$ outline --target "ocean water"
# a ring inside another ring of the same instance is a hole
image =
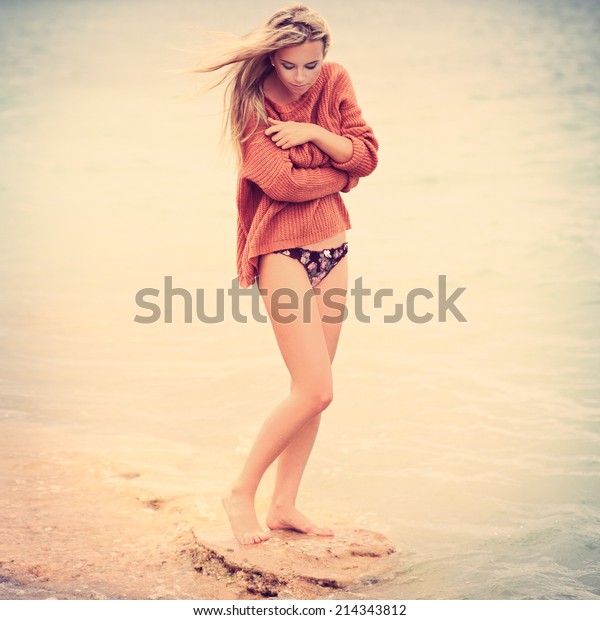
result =
[[[344,198],[351,215],[349,282],[393,292],[380,309],[363,300],[370,322],[360,321],[352,304],[334,363],[334,401],[326,412],[300,491],[299,507],[320,523],[351,523],[385,533],[398,547],[380,580],[332,596],[381,599],[600,599],[600,391],[599,387],[600,221],[600,6],[592,0],[477,0],[355,3],[323,0],[317,7],[334,32],[328,59],[348,67],[364,115],[380,141],[379,169]],[[288,390],[289,378],[268,323],[234,321],[226,305],[225,321],[185,323],[182,299],[173,301],[173,322],[138,323],[137,291],[171,286],[204,291],[207,314],[216,312],[217,290],[230,288],[235,277],[235,177],[231,153],[219,151],[223,91],[193,97],[205,80],[175,71],[192,65],[204,43],[200,28],[241,33],[262,22],[279,4],[257,3],[36,1],[0,4],[1,143],[0,326],[1,512],[5,534],[0,542],[0,598],[210,598],[213,592],[178,551],[189,539],[189,530],[227,526],[218,495],[236,475],[263,420]],[[433,313],[431,322],[383,321],[416,287],[430,289],[434,298],[417,300],[416,314]],[[467,321],[438,317],[439,275],[445,275],[448,292],[464,287],[455,304]],[[274,473],[271,468],[258,492],[259,518],[267,511]],[[250,298],[241,302],[250,317]]]

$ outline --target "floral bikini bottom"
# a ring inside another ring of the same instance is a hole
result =
[[[348,242],[345,242],[337,248],[328,248],[321,250],[312,250],[300,247],[278,250],[273,253],[280,253],[298,260],[306,270],[307,275],[312,287],[316,287],[329,273],[348,252]]]

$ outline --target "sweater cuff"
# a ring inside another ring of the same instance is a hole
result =
[[[347,161],[342,163],[332,160],[331,165],[336,168],[347,172],[350,174],[357,174],[357,176],[362,176],[361,173],[365,167],[364,162],[366,148],[363,142],[355,136],[349,135],[345,135],[345,137],[351,140],[352,144],[352,157]]]
[[[352,175],[347,172],[348,177],[348,181],[347,183],[341,191],[340,189],[341,192],[346,193],[357,186],[359,181],[359,177],[352,176]]]

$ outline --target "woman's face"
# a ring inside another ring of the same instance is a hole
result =
[[[277,76],[285,88],[296,98],[308,90],[317,79],[321,71],[324,58],[322,41],[307,41],[299,45],[289,46],[276,51],[271,56]]]

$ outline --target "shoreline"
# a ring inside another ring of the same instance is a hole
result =
[[[11,429],[2,441],[3,474],[6,491],[0,501],[7,536],[0,542],[0,600],[40,599],[95,600],[133,599],[138,600],[231,600],[287,598],[324,598],[355,580],[351,578],[325,579],[322,566],[333,574],[335,566],[360,579],[378,559],[392,553],[393,545],[382,536],[345,525],[341,526],[346,535],[330,538],[311,536],[289,531],[277,531],[269,542],[242,547],[208,508],[202,508],[207,518],[202,520],[195,498],[188,493],[162,493],[159,484],[147,484],[152,474],[110,459],[110,454],[86,448],[87,437],[76,436],[80,450],[65,448],[64,430],[33,427]]]

